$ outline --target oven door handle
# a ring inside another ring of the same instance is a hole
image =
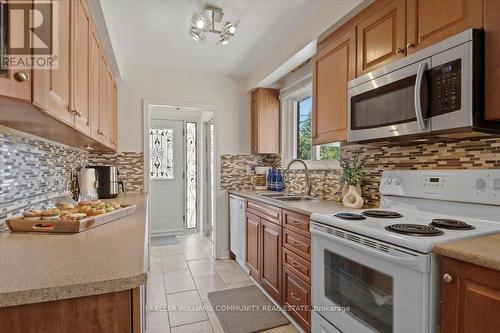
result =
[[[409,257],[399,257],[385,252],[379,251],[367,246],[339,237],[334,236],[326,232],[316,230],[311,227],[311,233],[316,236],[326,238],[341,245],[347,246],[363,253],[383,260],[392,263],[413,268],[423,272],[427,271],[426,267],[425,262],[422,262],[418,256],[414,256],[410,254],[405,254]]]
[[[427,122],[423,115],[422,111],[421,100],[421,90],[422,84],[424,77],[425,71],[427,68],[427,63],[424,62],[419,65],[416,76],[414,96],[415,111],[416,117],[420,130],[424,131],[427,127]]]

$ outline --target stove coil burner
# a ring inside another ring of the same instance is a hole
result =
[[[399,213],[391,211],[379,210],[367,210],[362,213],[362,214],[369,217],[380,218],[399,218],[403,216]]]
[[[438,228],[441,228],[453,230],[472,230],[476,228],[462,221],[450,219],[443,219],[439,218],[441,219],[433,219],[431,223],[430,222],[430,226]]]
[[[340,213],[335,214],[335,216],[341,219],[350,220],[362,220],[366,219],[365,217],[359,214],[342,212]]]
[[[389,231],[413,236],[439,236],[444,234],[443,231],[428,225],[412,224],[395,224],[386,227],[385,229]]]

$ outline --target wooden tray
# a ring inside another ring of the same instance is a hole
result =
[[[121,208],[111,212],[96,216],[89,217],[76,221],[52,220],[28,220],[18,217],[11,219],[7,219],[6,222],[12,232],[62,233],[78,233],[107,223],[112,221],[135,213],[136,205],[123,205]]]

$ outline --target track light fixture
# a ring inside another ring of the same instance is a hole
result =
[[[193,13],[191,21],[190,34],[193,39],[198,42],[205,40],[208,33],[214,33],[220,35],[217,44],[219,46],[226,45],[231,37],[235,34],[239,21],[232,22],[228,21],[223,24],[221,24],[224,14],[222,9],[214,7],[206,7],[203,13]]]

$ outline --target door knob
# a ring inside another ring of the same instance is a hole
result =
[[[406,47],[409,48],[414,48],[416,45],[416,43],[407,43]]]
[[[449,283],[453,282],[453,278],[450,274],[446,273],[443,276],[443,278],[444,282]]]
[[[15,75],[16,80],[20,82],[24,82],[28,80],[29,80],[29,76],[26,72],[22,71],[18,72]]]

